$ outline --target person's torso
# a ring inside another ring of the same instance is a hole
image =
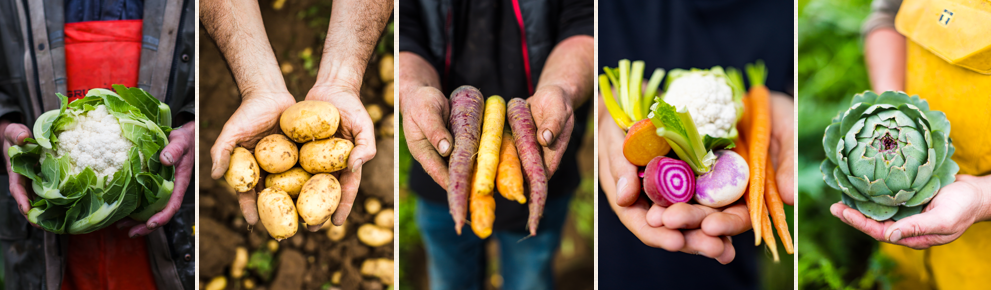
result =
[[[965,34],[984,33],[979,29],[991,30],[991,6],[981,5],[969,0],[951,1],[904,1],[896,19],[896,29],[907,38],[905,91],[910,95],[917,95],[929,102],[931,109],[944,112],[951,124],[950,137],[956,149],[952,158],[960,167],[960,173],[981,176],[991,174],[991,137],[987,133],[991,128],[991,74],[983,73],[968,65],[951,64],[949,60],[973,61],[972,64],[991,64],[991,39],[969,37]],[[899,263],[898,273],[905,277],[897,286],[901,289],[984,289],[991,281],[991,251],[991,223],[983,222],[974,224],[958,239],[948,244],[924,250],[915,250],[906,247],[882,243],[881,250]],[[958,54],[974,58],[952,58],[956,52],[942,50],[949,46],[957,49],[974,44],[984,47],[982,54],[980,46]],[[966,41],[968,45],[953,45],[957,41]],[[934,9],[942,13],[927,13]]]

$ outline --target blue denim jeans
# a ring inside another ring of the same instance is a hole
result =
[[[416,221],[421,233],[428,257],[428,270],[431,289],[438,290],[459,289],[484,289],[483,284],[487,282],[485,248],[486,240],[479,239],[467,224],[459,237],[454,230],[454,222],[446,205],[420,199],[417,202]],[[572,195],[548,199],[536,236],[524,239],[529,234],[524,231],[494,231],[491,237],[498,241],[499,249],[499,268],[503,281],[502,289],[553,289],[553,280],[552,261],[561,239],[561,234]]]

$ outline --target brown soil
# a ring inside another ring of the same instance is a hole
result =
[[[232,189],[223,182],[211,179],[210,150],[225,123],[240,103],[240,96],[226,63],[209,35],[201,27],[200,68],[200,138],[199,142],[200,166],[198,171],[200,183],[200,280],[203,286],[216,276],[225,275],[228,279],[228,289],[243,289],[244,280],[255,282],[255,289],[327,289],[333,272],[342,271],[341,283],[332,287],[343,289],[385,289],[384,285],[375,278],[362,277],[359,272],[361,262],[368,258],[393,257],[393,243],[373,249],[357,241],[356,232],[359,225],[372,222],[374,216],[365,212],[363,205],[366,198],[377,195],[382,201],[382,208],[393,208],[392,174],[393,170],[393,138],[378,138],[378,152],[375,159],[363,165],[363,181],[374,177],[374,182],[363,183],[348,219],[348,229],[345,238],[339,242],[331,242],[324,229],[314,233],[300,227],[295,236],[279,243],[272,260],[273,270],[269,278],[249,269],[243,278],[234,281],[230,276],[230,266],[233,261],[236,246],[246,247],[250,254],[267,251],[267,243],[272,240],[260,222],[253,228],[248,226],[241,215],[236,196]],[[324,42],[320,34],[325,34],[330,10],[330,1],[297,0],[287,1],[281,10],[274,10],[270,1],[262,1],[260,5],[268,36],[280,64],[291,64],[294,70],[284,75],[288,89],[298,100],[302,99],[315,82],[315,77],[305,67],[300,53],[308,47],[317,58]],[[370,60],[361,91],[363,103],[380,105],[385,116],[392,114],[392,107],[382,101],[381,92],[384,85],[378,76],[378,54]],[[320,59],[314,58],[314,68],[318,65]],[[389,186],[377,186],[378,182]]]

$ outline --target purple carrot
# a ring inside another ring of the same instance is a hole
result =
[[[471,187],[471,174],[478,149],[481,131],[482,115],[484,108],[484,102],[481,92],[473,86],[461,86],[452,92],[450,99],[451,104],[450,127],[454,140],[454,146],[451,152],[449,163],[449,182],[447,187],[450,212],[455,222],[456,231],[459,236],[466,219],[469,192]]]
[[[529,214],[527,226],[531,236],[535,236],[540,218],[541,218],[547,195],[547,176],[540,148],[536,139],[537,129],[526,100],[515,98],[509,101],[507,110],[508,118],[522,165],[527,177],[530,188],[530,195]]]

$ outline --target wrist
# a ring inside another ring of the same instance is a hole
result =
[[[332,56],[325,53],[324,58],[321,62],[316,81],[314,87],[334,88],[336,90],[350,92],[358,95],[362,84],[365,65],[355,64],[349,64],[343,61],[335,60]]]
[[[258,86],[248,86],[243,88],[239,88],[242,98],[242,103],[257,100],[262,100],[277,104],[282,108],[286,108],[296,103],[295,99],[284,86],[280,87]]]
[[[978,214],[975,222],[987,221],[991,220],[991,190],[988,188],[991,187],[991,175],[988,176],[985,176],[974,179],[973,185],[978,192],[980,198]]]

